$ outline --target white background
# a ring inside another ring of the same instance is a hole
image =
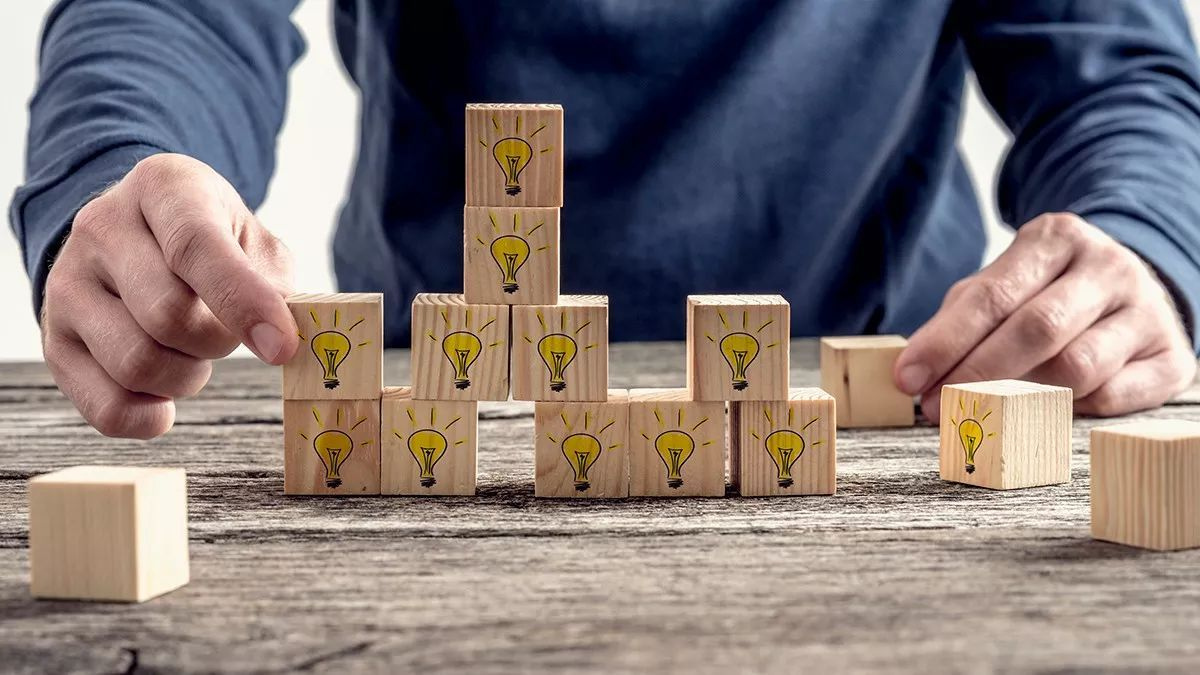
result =
[[[278,151],[278,168],[259,218],[288,244],[296,258],[296,288],[314,292],[335,290],[329,253],[329,240],[354,157],[357,126],[357,99],[338,61],[332,40],[330,0],[305,0],[293,17],[309,44],[305,57],[292,69],[289,108]],[[23,180],[23,163],[28,101],[35,83],[37,48],[42,22],[52,0],[0,0],[0,202],[6,212],[12,193]],[[989,260],[1006,246],[1012,234],[998,224],[992,195],[996,170],[1008,140],[972,88],[959,142],[984,203],[983,209],[988,222]],[[3,318],[0,361],[41,359],[38,332],[31,310],[29,285],[16,241],[7,226],[0,238],[0,312]],[[1194,31],[1200,11],[1200,0],[1185,0]]]

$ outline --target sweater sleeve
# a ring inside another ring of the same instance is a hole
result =
[[[1183,9],[1176,0],[1108,0],[1092,2],[1069,0],[977,0],[960,5],[964,40],[983,93],[1015,137],[998,180],[998,202],[1003,219],[1017,227],[1043,212],[1072,211],[1117,238],[1152,264],[1174,292],[1196,346],[1195,318],[1200,314],[1200,66]]]
[[[303,52],[303,40],[289,19],[297,0],[62,0],[49,13],[42,35],[37,86],[30,104],[25,183],[15,191],[9,217],[32,282],[34,311],[39,313],[46,275],[77,211],[93,196],[124,176],[140,159],[161,152],[184,153],[207,163],[228,180],[253,209],[262,202],[274,165],[275,141],[285,112],[287,71]]]

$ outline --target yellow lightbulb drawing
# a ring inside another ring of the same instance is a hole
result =
[[[677,430],[662,432],[655,440],[655,449],[667,469],[667,483],[669,488],[678,489],[684,484],[681,472],[684,465],[693,454],[696,446],[694,439],[687,433]]]
[[[731,370],[733,388],[738,391],[744,390],[748,387],[747,370],[759,353],[759,343],[757,339],[746,333],[736,332],[725,336],[720,343],[721,352]]]
[[[778,346],[777,342],[770,343],[763,347],[756,336],[750,333],[749,316],[748,311],[742,310],[741,330],[726,333],[719,340],[708,334],[704,335],[709,341],[715,343],[731,371],[731,383],[734,391],[744,391],[750,386],[749,369],[762,349],[771,349]],[[723,330],[731,330],[729,322],[723,311],[717,311]],[[760,325],[754,333],[760,334],[775,321],[772,318]]]
[[[577,356],[578,346],[574,339],[567,335],[559,333],[552,333],[542,338],[538,344],[538,351],[550,374],[550,389],[556,392],[561,392],[566,388],[565,371]]]
[[[504,344],[504,339],[497,339],[485,344],[481,337],[497,320],[494,314],[477,327],[473,327],[473,309],[467,308],[464,312],[464,321],[461,327],[456,326],[447,309],[439,310],[445,332],[440,338],[431,330],[425,334],[430,341],[440,344],[443,353],[452,367],[451,372],[452,380],[456,389],[468,389],[471,384],[469,373],[471,367],[484,352]]]
[[[351,343],[345,335],[336,331],[325,331],[314,336],[311,342],[311,349],[323,368],[324,387],[328,389],[333,389],[339,387],[338,368],[345,360],[351,349]]]
[[[577,491],[586,491],[590,486],[588,472],[602,454],[602,445],[596,437],[586,433],[576,433],[565,438],[561,445],[562,452],[574,471],[574,486]]]
[[[789,429],[784,429],[773,432],[766,437],[765,444],[766,449],[777,469],[777,480],[780,487],[791,487],[794,482],[791,472],[793,466],[802,455],[805,449],[805,441],[801,435]]]
[[[519,180],[520,175],[528,165],[533,156],[533,149],[525,139],[513,137],[508,137],[497,141],[492,149],[493,156],[505,176],[505,190],[508,195],[514,196],[522,192]]]
[[[332,329],[316,333],[311,339],[310,348],[321,367],[324,387],[328,389],[336,389],[340,384],[338,370],[349,355],[353,347],[362,347],[368,345],[371,341],[365,341],[354,345],[347,335],[365,321],[364,317],[359,319],[343,331],[338,330],[341,316],[340,310],[335,309],[333,313],[333,324]],[[318,330],[322,327],[320,319],[314,309],[309,314],[314,325]],[[306,339],[303,330],[297,334],[302,340]]]
[[[325,481],[327,486],[332,488],[339,487],[341,483],[340,468],[353,451],[354,443],[347,433],[337,430],[327,430],[318,434],[313,440],[313,446],[316,453],[321,460],[326,470]]]
[[[520,289],[516,274],[527,261],[530,254],[530,246],[523,238],[513,235],[505,235],[495,239],[490,246],[491,255],[503,274],[502,287],[505,293],[513,293]]]
[[[666,419],[657,405],[653,410],[660,432],[653,440],[653,445],[666,470],[665,480],[668,487],[676,490],[684,485],[684,478],[682,472],[684,466],[698,448],[712,445],[714,441],[705,437],[705,432],[700,430],[708,421],[707,416],[701,419],[689,428],[684,425],[684,408],[680,406],[671,424]],[[651,436],[644,431],[640,434],[646,441],[651,441]]]
[[[392,434],[398,439],[405,442],[408,450],[415,461],[419,470],[419,482],[422,487],[431,488],[437,483],[435,469],[437,465],[450,449],[467,443],[467,439],[460,438],[452,441],[446,436],[463,417],[455,417],[438,430],[438,409],[435,405],[430,407],[428,423],[418,422],[415,407],[410,407],[406,410],[409,421],[409,428],[413,429],[406,439],[399,431],[393,429]]]
[[[424,487],[431,487],[436,484],[434,468],[438,462],[445,454],[449,444],[445,436],[436,430],[428,429],[422,429],[410,435],[407,444],[410,452],[420,467],[420,484]]]
[[[978,401],[973,399],[971,416],[967,418],[961,397],[957,402],[961,418],[961,422],[951,418],[951,423],[955,425],[965,457],[965,469],[968,474],[973,474],[976,470],[975,457],[985,438],[994,437],[995,433],[985,433],[983,422],[991,415],[991,411],[986,411],[981,418],[978,414]]]
[[[469,369],[477,360],[483,348],[482,341],[472,333],[464,331],[458,331],[447,334],[442,341],[443,351],[455,371],[454,385],[458,389],[465,389],[470,387]]]
[[[324,429],[311,438],[313,450],[320,460],[325,470],[324,480],[327,487],[332,488],[340,487],[342,483],[341,470],[344,464],[352,454],[356,446],[366,446],[372,443],[372,439],[364,439],[356,442],[350,434],[367,421],[366,417],[360,418],[347,429],[343,430],[343,412],[341,407],[336,409],[334,423],[330,428],[326,428],[316,407],[311,410],[315,422]],[[300,432],[300,437],[307,441],[310,440],[308,433]]]
[[[526,137],[522,135],[522,116],[518,114],[515,117],[512,135],[505,135],[498,120],[494,115],[491,119],[493,130],[503,136],[490,146],[492,155],[500,169],[505,181],[505,192],[510,196],[517,196],[521,191],[520,176],[531,162],[535,154],[552,153],[553,147],[543,147],[535,152],[531,144],[534,138],[548,126],[543,123]],[[490,144],[481,136],[478,142],[487,149]]]
[[[818,421],[820,417],[814,417],[798,430],[793,430],[795,409],[788,407],[786,425],[772,431],[763,438],[756,432],[750,432],[754,438],[762,442],[766,451],[776,468],[776,479],[780,488],[791,488],[794,484],[792,470],[807,448],[821,445],[824,441],[807,442],[803,434],[808,428]],[[764,410],[764,416],[772,429],[776,425],[769,410]]]
[[[552,442],[560,445],[561,452],[571,468],[573,475],[573,483],[576,490],[580,492],[587,491],[591,486],[590,471],[604,451],[619,448],[621,444],[615,444],[605,447],[601,439],[609,429],[615,425],[615,420],[611,420],[593,432],[592,413],[585,411],[583,417],[583,429],[577,433],[564,411],[558,415],[567,434],[560,441],[554,434],[547,434],[546,438]]]
[[[573,362],[580,351],[586,351],[596,348],[597,344],[587,344],[581,348],[575,338],[590,325],[591,321],[586,321],[569,334],[567,314],[565,311],[560,313],[557,332],[548,328],[543,310],[536,310],[536,316],[543,335],[536,343],[535,347],[549,374],[549,387],[554,392],[562,392],[567,388],[566,372],[569,365]],[[527,343],[534,345],[534,338],[527,334],[522,337]]]

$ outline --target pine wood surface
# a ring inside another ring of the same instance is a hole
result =
[[[228,671],[616,672],[877,671],[1194,671],[1200,663],[1200,550],[1160,554],[1090,540],[1087,432],[1110,421],[1079,418],[1074,424],[1071,483],[1002,493],[938,480],[938,431],[923,423],[904,429],[839,431],[837,496],[758,499],[537,500],[533,496],[532,403],[480,403],[478,498],[284,497],[279,372],[246,360],[218,362],[211,383],[198,398],[180,403],[177,428],[150,444],[104,438],[84,426],[41,364],[0,364],[0,430],[10,442],[0,466],[0,665],[9,672],[126,672],[132,667],[169,672]],[[186,587],[139,606],[32,600],[29,596],[27,480],[35,474],[82,463],[185,467],[188,471],[192,581]],[[685,347],[675,344],[613,344],[612,385],[631,388],[684,385]],[[791,385],[798,388],[819,383],[816,342],[793,342]],[[1169,406],[1136,417],[1200,419],[1200,387],[1194,387]],[[408,383],[408,353],[387,353],[386,383]]]

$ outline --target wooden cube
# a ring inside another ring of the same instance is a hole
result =
[[[35,477],[29,481],[29,534],[32,595],[42,598],[141,602],[181,587],[189,582],[188,524],[185,470],[102,466],[79,466]]]
[[[692,402],[687,388],[675,389],[639,389],[630,391],[629,436],[630,496],[673,497],[701,496],[718,497],[725,495],[726,435],[724,402]]]
[[[790,338],[790,305],[779,295],[694,295],[688,297],[687,320],[687,382],[693,401],[744,401],[784,400],[788,397]]]
[[[301,345],[292,360],[283,366],[283,398],[293,400],[317,400],[377,399],[382,385],[383,349],[382,293],[314,293],[291,295],[287,302],[297,323]]]
[[[1097,539],[1148,549],[1165,551],[1200,547],[1200,423],[1178,420],[1147,420],[1092,429],[1090,442],[1092,536]]]
[[[611,390],[606,402],[539,402],[535,406],[535,496],[543,497],[621,498],[629,495],[629,456],[628,451],[629,395],[625,390]]]
[[[786,400],[762,402],[757,401],[739,402],[731,406],[731,451],[733,479],[742,496],[758,496],[833,495],[836,491],[836,403],[832,396],[819,388],[798,388],[790,390]]]
[[[555,305],[559,299],[559,207],[536,208],[474,207],[466,206],[464,212],[464,295],[467,302],[472,304]]]
[[[469,104],[466,109],[466,204],[473,206],[520,206],[561,207],[563,202],[563,108],[558,104]]]
[[[513,399],[527,401],[606,401],[608,392],[608,298],[604,296],[562,296],[557,306],[513,306],[512,311],[512,343],[511,370]]]
[[[835,397],[837,404],[837,421],[839,428],[872,427],[901,427],[914,425],[914,398],[902,392],[895,385],[892,373],[896,360],[908,343],[903,337],[895,335],[875,336],[826,337],[820,340],[821,387]]]
[[[940,476],[944,480],[994,489],[1013,489],[1064,483],[1070,481],[1072,394],[1071,389],[1014,380],[944,385],[941,392],[940,425]]]
[[[413,400],[410,387],[389,387],[384,389],[381,402],[382,426],[381,493],[387,495],[474,495],[476,490],[477,462],[477,403],[473,401],[437,401]]]
[[[461,294],[417,294],[412,303],[412,361],[413,397],[422,400],[507,400],[509,393],[509,331],[510,309],[503,305],[470,305]]]
[[[346,496],[380,494],[380,399],[370,400],[324,401],[298,401],[288,400],[284,402],[285,468],[285,495],[337,495]]]

